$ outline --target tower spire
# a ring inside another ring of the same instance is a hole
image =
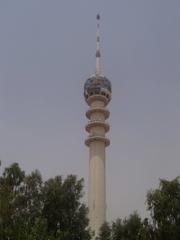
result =
[[[96,73],[95,71],[96,75],[96,76],[100,76],[101,74],[101,70],[100,59],[101,55],[100,50],[100,16],[98,13],[96,17],[97,21],[97,32],[96,47]]]

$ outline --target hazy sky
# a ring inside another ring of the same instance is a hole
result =
[[[88,149],[84,144],[84,140],[87,135],[84,129],[86,123],[85,112],[88,108],[83,97],[83,86],[86,79],[94,72],[95,64],[95,45],[96,23],[95,17],[97,13],[101,13],[102,55],[103,73],[111,80],[113,89],[111,102],[109,108],[111,115],[109,119],[111,130],[108,135],[111,140],[111,145],[107,150],[107,196],[108,216],[109,220],[129,215],[132,211],[137,210],[144,217],[146,208],[144,203],[147,190],[158,186],[159,178],[173,179],[180,174],[180,0],[174,0],[40,0],[0,0],[0,148],[0,158],[5,167],[16,160],[28,173],[36,168],[41,171],[44,179],[60,174],[65,176],[72,173],[84,178],[86,192],[88,169]]]

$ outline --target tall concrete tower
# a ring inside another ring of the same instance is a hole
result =
[[[84,87],[84,96],[89,108],[86,113],[86,116],[89,120],[86,126],[86,130],[89,134],[88,138],[85,140],[85,144],[89,147],[89,166],[88,199],[89,215],[90,225],[91,229],[95,232],[95,236],[97,236],[100,228],[106,220],[106,175],[105,170],[106,166],[105,159],[105,149],[110,143],[109,139],[107,139],[105,135],[109,130],[109,124],[105,121],[109,116],[109,112],[106,108],[111,99],[111,83],[106,77],[102,75],[101,71],[100,60],[101,56],[100,51],[100,33],[99,29],[100,23],[100,17],[101,16],[97,15],[97,35],[96,58],[96,69],[95,74],[86,80]]]

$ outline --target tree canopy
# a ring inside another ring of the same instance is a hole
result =
[[[147,200],[148,210],[150,211],[152,220],[152,227],[154,231],[156,238],[156,239],[169,240],[173,240],[180,239],[180,177],[177,177],[177,178],[171,181],[165,180],[164,179],[160,180],[160,184],[158,189],[152,190],[148,192],[147,196]]]
[[[70,175],[63,179],[61,175],[43,182],[41,175],[37,170],[28,175],[24,173],[16,162],[9,167],[5,169],[0,179],[0,239],[7,240],[74,240],[81,239],[83,240],[90,239],[90,234],[88,229],[87,208],[81,201],[83,194],[82,192],[83,188],[83,179],[78,180],[76,176]]]
[[[102,240],[165,240],[180,240],[180,176],[171,181],[160,179],[159,189],[151,190],[147,193],[147,210],[150,211],[150,218],[148,219],[146,218],[142,220],[136,212],[125,219],[118,219],[110,224],[106,223],[100,230],[99,239]]]
[[[70,175],[65,178],[59,175],[44,182],[38,169],[30,174],[26,174],[17,163],[13,163],[10,167],[5,168],[0,178],[0,239],[5,240],[90,240],[92,236],[88,227],[87,208],[82,201],[83,191],[83,179],[77,179],[75,175]],[[104,223],[96,240],[180,240],[180,176],[171,181],[161,179],[159,187],[148,192],[146,201],[147,209],[150,213],[150,218],[141,219],[136,211],[128,217],[124,219],[119,218],[111,223]]]

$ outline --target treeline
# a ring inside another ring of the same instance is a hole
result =
[[[83,186],[83,179],[78,180],[76,176],[70,175],[64,179],[60,176],[57,176],[44,182],[43,181],[41,175],[37,170],[28,175],[24,173],[16,162],[9,167],[5,169],[0,179],[0,240],[75,240],[79,239],[88,240],[90,239],[90,233],[88,229],[87,207],[81,202]]]
[[[61,176],[57,176],[46,181],[43,181],[41,175],[37,170],[28,175],[21,169],[17,163],[15,163],[4,169],[0,179],[0,240],[90,240],[92,237],[92,233],[88,227],[88,222],[87,215],[88,209],[82,201],[83,191],[83,180],[76,177],[77,176],[70,175],[65,178]],[[106,223],[102,226],[98,240],[180,240],[180,176],[171,181],[160,180],[159,188],[148,192],[147,197],[147,210],[150,211],[150,219],[141,219],[139,215],[135,212],[126,219],[118,219],[114,222],[110,223]]]
[[[123,220],[118,218],[115,222],[109,224],[105,223],[102,227],[98,240],[180,240],[180,177],[178,177],[171,181],[164,180],[160,180],[159,188],[148,192],[146,201],[147,205],[147,209],[150,213],[150,218],[141,219],[139,215],[136,212],[129,216],[129,218]]]

